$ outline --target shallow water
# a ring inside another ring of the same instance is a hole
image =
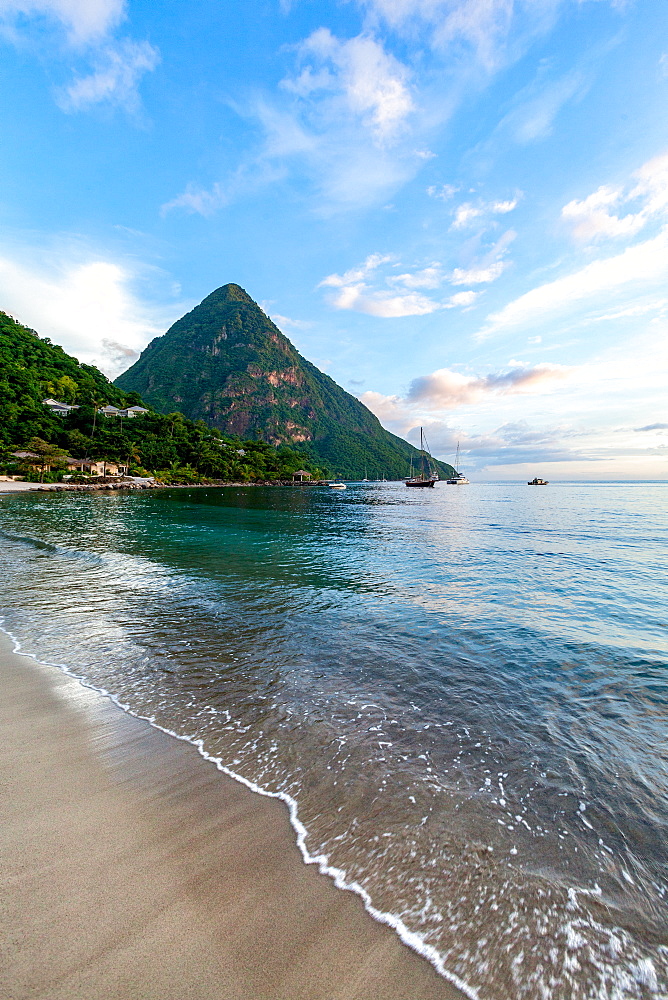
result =
[[[306,830],[304,848],[359,885],[374,908],[392,916],[423,951],[482,1000],[490,998],[656,998],[668,996],[667,846],[668,838],[666,565],[668,561],[667,484],[555,484],[540,490],[506,483],[416,491],[389,483],[351,486],[344,493],[323,488],[235,488],[134,494],[1,496],[0,501],[0,601],[6,629],[37,657],[66,667],[166,729],[195,740],[237,776],[293,800]]]

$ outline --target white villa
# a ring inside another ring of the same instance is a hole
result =
[[[49,398],[42,401],[46,406],[50,409],[52,413],[63,416],[67,415],[73,410],[79,408],[78,405],[72,405]]]
[[[125,408],[118,408],[111,405],[98,408],[98,412],[107,417],[134,418],[149,413],[148,409],[138,406],[133,406]]]
[[[148,409],[136,405],[125,408],[119,408],[112,405],[106,405],[106,406],[98,408],[98,412],[107,417],[134,418],[149,413]],[[49,398],[42,401],[44,405],[48,407],[52,413],[63,416],[67,415],[73,410],[79,408],[79,405],[72,405]]]

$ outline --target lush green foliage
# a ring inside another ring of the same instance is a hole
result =
[[[37,436],[49,441],[54,439],[62,429],[62,418],[53,414],[41,402],[49,396],[64,402],[82,404],[92,412],[93,403],[121,406],[133,405],[139,401],[137,394],[124,392],[116,387],[96,368],[82,364],[46,339],[18,323],[5,313],[0,312],[0,445],[24,443],[30,438]]]
[[[229,284],[210,294],[200,305],[176,322],[164,336],[156,338],[145,350],[138,361],[115,381],[119,388],[140,393],[149,404],[163,413],[177,408],[194,420],[200,420],[224,433],[252,437],[276,445],[287,444],[320,465],[326,466],[332,475],[345,478],[399,478],[408,475],[411,461],[417,461],[418,452],[408,442],[386,431],[367,408],[299,354],[292,344],[239,285]],[[452,468],[444,463],[432,462],[442,475],[451,476]]]
[[[258,440],[244,442],[233,436],[224,437],[219,430],[209,428],[203,421],[191,421],[178,412],[163,414],[152,412],[134,419],[102,416],[96,408],[107,403],[121,407],[143,403],[137,393],[123,391],[114,385],[95,367],[80,364],[63,350],[0,312],[0,470],[12,472],[26,471],[10,452],[17,450],[39,451],[43,445],[56,461],[58,449],[76,458],[105,459],[127,463],[138,472],[158,473],[166,481],[192,481],[204,477],[236,481],[247,481],[286,478],[303,466],[318,479],[325,471],[290,448],[277,448]],[[49,397],[79,406],[65,417],[52,414],[42,401]]]

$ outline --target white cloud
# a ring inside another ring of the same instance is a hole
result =
[[[473,305],[478,295],[475,291],[470,290],[462,292],[456,293],[450,297],[446,304],[446,307],[455,307],[459,306],[464,307],[469,307]]]
[[[361,401],[382,421],[392,424],[398,432],[405,433],[412,427],[418,425],[426,419],[425,414],[471,406],[495,397],[522,394],[544,394],[552,392],[573,370],[561,365],[540,364],[532,367],[528,366],[517,367],[483,376],[466,375],[451,369],[444,368],[413,380],[405,397],[368,391],[360,396]]]
[[[91,43],[104,37],[125,18],[126,0],[0,0],[0,20],[15,28],[18,17],[44,20],[58,23],[66,29],[70,42],[77,45]]]
[[[609,322],[621,319],[646,315],[649,313],[655,313],[659,316],[665,316],[668,310],[668,299],[655,299],[648,302],[641,302],[618,309],[608,313],[597,315],[592,318],[592,322]]]
[[[456,229],[460,229],[465,227],[473,220],[483,215],[483,208],[480,206],[474,206],[470,201],[462,204],[456,209],[454,221],[451,228]]]
[[[642,227],[643,223],[639,216],[630,214],[621,219],[610,213],[609,209],[620,201],[622,193],[620,189],[614,189],[603,186],[582,201],[572,200],[562,208],[562,217],[571,223],[573,227],[572,232],[576,239],[588,242],[601,236],[633,235]]]
[[[484,267],[464,269],[459,268],[455,268],[450,277],[451,283],[455,285],[488,283],[494,281],[501,275],[508,265],[506,261],[497,261]]]
[[[321,281],[319,286],[330,287],[342,287],[359,282],[369,275],[381,265],[394,259],[392,255],[384,255],[379,253],[375,253],[368,256],[362,264],[345,272],[341,275],[335,274],[330,275]]]
[[[386,318],[395,318],[429,314],[441,308],[440,304],[418,293],[411,293],[404,295],[393,295],[389,293],[367,293],[365,285],[360,284],[341,288],[339,292],[330,299],[331,303],[335,308],[343,310],[352,310],[377,317]]]
[[[286,328],[297,330],[305,330],[312,327],[312,323],[308,321],[295,319],[276,313],[267,313],[275,324],[281,329]],[[331,364],[331,360],[326,363]]]
[[[487,324],[476,336],[480,340],[506,329],[543,321],[554,315],[585,303],[595,304],[597,298],[605,297],[607,306],[611,295],[631,284],[646,284],[668,278],[668,228],[656,237],[627,249],[619,255],[594,261],[574,273],[537,287],[511,302],[498,312],[487,316]]]
[[[451,228],[457,230],[466,228],[476,219],[497,215],[504,215],[514,210],[519,202],[517,197],[511,200],[488,202],[480,201],[476,203],[470,202],[463,203],[457,207]]]
[[[95,68],[92,74],[77,79],[60,94],[58,103],[62,110],[70,112],[84,110],[104,101],[123,106],[129,110],[136,110],[139,102],[138,85],[144,74],[155,69],[160,60],[159,52],[147,42],[136,43],[126,40],[115,47],[108,47],[101,51],[95,59]]]
[[[493,202],[490,207],[493,214],[505,214],[514,210],[518,203],[518,198],[508,200]]]
[[[207,190],[193,184],[188,184],[185,191],[162,206],[160,211],[163,215],[174,208],[182,208],[191,213],[198,213],[205,217],[211,216],[218,210],[228,204],[228,197],[221,184],[215,182],[211,189]]]
[[[130,364],[149,340],[165,331],[174,317],[167,317],[162,310],[145,305],[131,290],[133,275],[125,268],[114,262],[103,260],[61,263],[57,266],[20,266],[14,259],[0,258],[0,296],[4,308],[18,320],[37,330],[40,335],[47,336],[81,361],[97,365],[111,377],[115,377]]]
[[[6,37],[18,44],[27,38],[42,45],[46,55],[52,60],[71,59],[73,54],[84,60],[85,70],[69,84],[56,90],[56,102],[62,111],[71,112],[88,109],[99,103],[108,102],[135,113],[139,107],[138,85],[145,74],[154,70],[160,61],[159,51],[147,42],[113,38],[114,30],[126,17],[126,0],[0,0],[0,24],[4,27]],[[59,45],[58,28],[65,28],[67,46]]]
[[[488,394],[503,395],[549,388],[553,388],[555,381],[562,379],[572,370],[560,365],[539,364],[533,367],[518,367],[484,376],[468,376],[446,368],[436,371],[430,375],[414,379],[410,386],[406,399],[409,404],[419,403],[435,409],[448,409],[475,403]]]
[[[632,175],[635,183],[627,188],[604,185],[582,200],[574,199],[563,207],[561,215],[572,227],[573,236],[578,240],[588,243],[601,238],[629,237],[635,235],[651,220],[665,216],[668,209],[668,152],[649,160]],[[636,211],[630,211],[623,215],[614,213],[630,204],[636,206]]]
[[[668,151],[653,158],[640,167],[633,175],[637,182],[629,194],[630,201],[636,198],[645,199],[643,211],[649,218],[665,215],[668,208]]]
[[[441,309],[468,308],[474,303],[478,293],[470,290],[459,292],[442,301],[431,299],[415,289],[437,288],[445,279],[438,263],[411,273],[383,275],[377,273],[381,266],[395,260],[393,255],[371,254],[361,265],[340,274],[331,274],[320,282],[319,287],[333,288],[337,290],[328,300],[335,309],[351,310],[382,318],[394,318],[429,314]],[[396,285],[404,286],[401,292],[397,292]],[[374,288],[370,284],[371,279],[375,284]]]
[[[297,77],[287,78],[282,83],[283,88],[303,99],[330,95],[320,110],[328,117],[332,115],[353,114],[369,129],[377,142],[384,144],[394,140],[415,106],[408,85],[409,69],[393,56],[373,37],[362,35],[343,41],[337,38],[326,28],[319,28],[297,48],[302,61],[313,60],[314,64],[308,63]]]
[[[378,17],[384,19],[393,29],[413,34],[418,24],[429,29],[429,41],[434,49],[443,49],[449,46],[465,46],[472,54],[476,62],[490,72],[496,69],[509,57],[504,45],[513,25],[515,10],[513,0],[360,0],[361,4]],[[556,7],[559,0],[538,0],[525,13],[536,29],[544,18],[546,12]]]
[[[453,185],[445,184],[438,187],[434,186],[427,187],[427,194],[431,197],[445,201],[450,200],[455,194],[459,192],[460,188]]]
[[[434,264],[426,268],[421,269],[413,273],[406,273],[394,276],[390,281],[394,284],[401,284],[408,288],[424,288],[433,289],[439,287],[442,283],[444,279],[443,271],[438,264]]]

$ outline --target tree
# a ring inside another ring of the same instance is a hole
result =
[[[65,460],[67,456],[67,452],[60,448],[45,441],[38,437],[34,437],[29,440],[26,450],[33,454],[24,460],[25,464],[31,467],[36,467],[40,473],[39,483],[43,483],[44,475],[47,468],[65,468],[67,464]]]

